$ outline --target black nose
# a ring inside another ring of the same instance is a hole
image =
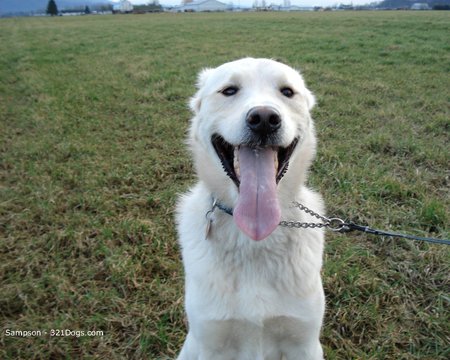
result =
[[[247,126],[256,134],[263,137],[271,134],[277,131],[281,126],[281,116],[277,110],[269,106],[259,106],[251,109],[248,113],[246,118]]]

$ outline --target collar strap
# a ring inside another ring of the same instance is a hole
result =
[[[216,200],[216,204],[215,204],[217,208],[221,210],[231,216],[233,216],[233,209],[225,206],[219,202],[217,201]]]
[[[213,212],[214,212],[215,208],[217,208],[229,215],[232,216],[233,216],[233,208],[228,207],[222,204],[213,196],[212,199],[212,208],[207,212],[207,216]]]

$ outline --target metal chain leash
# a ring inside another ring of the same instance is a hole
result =
[[[328,218],[317,213],[303,205],[299,203],[294,201],[293,203],[299,210],[304,212],[318,219],[323,221],[319,223],[307,223],[295,221],[281,221],[279,225],[284,227],[293,228],[305,228],[303,229],[312,228],[322,228],[327,227],[331,229],[329,230],[336,231],[342,231],[345,227],[345,223],[342,219],[336,218]]]
[[[328,218],[317,213],[297,202],[294,202],[294,206],[308,214],[322,221],[321,223],[306,223],[294,221],[281,221],[280,226],[291,228],[321,228],[326,227],[335,232],[342,232],[359,231],[374,235],[402,238],[439,244],[450,245],[450,240],[415,236],[390,232],[371,228],[367,226],[363,226],[350,222],[346,222],[339,218]]]
[[[301,228],[305,229],[312,228],[327,228],[332,231],[346,233],[344,232],[358,231],[374,235],[402,238],[439,244],[450,245],[450,240],[415,236],[411,235],[395,233],[381,230],[374,229],[370,227],[356,224],[352,222],[347,222],[339,218],[334,217],[332,218],[328,218],[319,214],[299,203],[294,201],[293,206],[323,222],[312,222],[286,221],[280,221],[279,226],[290,228]],[[233,216],[233,209],[221,205],[214,197],[212,207],[206,214],[206,218],[208,219],[208,224],[206,230],[206,238],[208,235],[212,220],[211,215],[216,207],[231,216]]]

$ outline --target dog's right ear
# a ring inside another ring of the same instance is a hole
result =
[[[208,68],[204,68],[199,74],[197,80],[196,86],[198,90],[196,94],[191,98],[189,104],[191,109],[194,113],[198,113],[200,111],[201,105],[201,90],[204,86],[210,74],[212,73],[213,69]]]

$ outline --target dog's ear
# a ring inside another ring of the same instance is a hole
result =
[[[197,91],[196,95],[190,98],[189,105],[190,109],[196,114],[199,112],[201,105],[201,100]]]
[[[314,95],[310,90],[305,87],[305,92],[304,90],[306,102],[308,107],[308,110],[311,111],[313,107],[314,107],[316,103],[316,99]]]
[[[208,68],[204,68],[198,75],[197,81],[196,86],[197,84],[197,89],[201,89],[205,84],[208,78],[213,71],[215,69]]]
[[[304,80],[302,76],[300,71],[297,70],[297,72],[300,77],[298,85],[300,94],[304,97],[308,110],[311,111],[313,107],[314,107],[316,103],[316,99],[313,93],[307,88]]]
[[[213,69],[208,68],[204,68],[199,74],[197,80],[196,86],[198,90],[196,94],[191,98],[189,104],[191,109],[194,113],[198,113],[201,107],[201,90],[204,86],[210,74],[212,73]]]

